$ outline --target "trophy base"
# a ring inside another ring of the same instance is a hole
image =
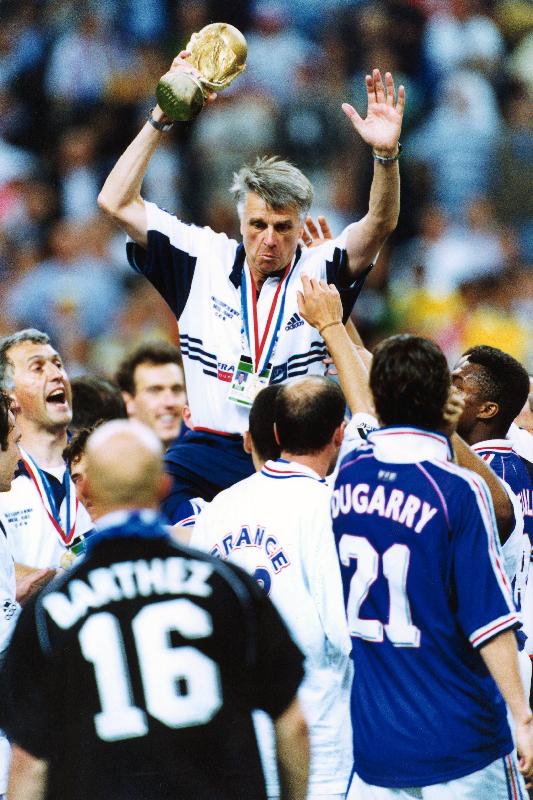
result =
[[[179,71],[168,73],[162,77],[157,86],[156,91],[157,103],[167,117],[175,121],[189,121],[198,115],[204,106],[204,96],[201,83],[195,76]]]

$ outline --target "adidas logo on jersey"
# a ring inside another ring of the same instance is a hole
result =
[[[300,326],[304,325],[304,320],[296,313],[292,315],[285,328],[286,331],[293,330]]]

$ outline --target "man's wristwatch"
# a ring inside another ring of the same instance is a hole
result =
[[[172,122],[168,123],[164,123],[160,121],[155,120],[153,116],[153,112],[154,108],[151,108],[148,113],[147,118],[148,122],[152,125],[153,128],[161,132],[166,132],[173,128],[174,123]]]
[[[402,151],[402,146],[399,141],[397,145],[398,149],[396,155],[388,157],[378,155],[373,149],[372,153],[373,159],[379,163],[385,165],[393,163],[399,159]]]

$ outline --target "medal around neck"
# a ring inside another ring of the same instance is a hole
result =
[[[174,121],[187,121],[198,115],[202,108],[209,91],[220,91],[228,87],[236,77],[244,71],[247,54],[247,45],[243,34],[235,27],[226,23],[211,23],[198,32],[193,34],[186,48],[191,53],[188,62],[200,72],[200,78],[183,70],[166,73],[160,80],[156,90],[156,96],[158,104],[165,114]]]

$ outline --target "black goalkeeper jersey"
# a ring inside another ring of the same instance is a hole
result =
[[[49,761],[47,800],[253,800],[266,797],[262,771],[250,711],[259,707],[275,718],[291,703],[303,675],[303,658],[270,601],[251,577],[236,567],[173,543],[150,511],[114,516],[111,525],[93,536],[90,551],[82,561],[23,609],[2,669],[3,700],[0,709],[0,725],[14,742],[35,756]]]

